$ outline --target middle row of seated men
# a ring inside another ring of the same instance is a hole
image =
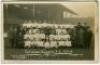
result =
[[[30,34],[41,33],[46,32],[44,31],[45,29],[42,30],[37,28],[35,29],[29,28],[29,29],[26,33],[26,34]],[[62,34],[68,34],[68,31],[65,29],[55,29],[51,30],[51,34],[52,32],[52,31],[56,33],[57,35]]]
[[[24,39],[32,39],[30,40],[34,39],[39,40],[43,39],[47,39],[45,35],[46,34],[34,34],[28,35],[30,34],[25,34],[24,37]],[[69,40],[70,39],[70,35],[69,34],[65,35],[54,35],[50,34],[48,37],[49,40]]]

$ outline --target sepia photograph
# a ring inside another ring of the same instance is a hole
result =
[[[1,0],[4,1],[20,1],[18,2],[23,1],[49,1],[47,2],[57,1],[61,2],[64,1],[67,2],[65,1],[70,2],[72,1],[73,3],[74,1],[77,2],[96,2],[98,0]]]
[[[99,47],[94,47],[99,43],[96,43],[96,32],[97,34],[95,27],[96,29],[97,22],[95,18],[98,16],[96,16],[97,8],[97,3],[95,2],[65,2],[61,3],[60,2],[56,3],[24,3],[26,4],[18,3],[4,3],[3,6],[3,26],[4,52],[4,60],[66,60],[64,61],[73,60],[95,60],[95,52],[99,50],[94,51],[97,48]]]

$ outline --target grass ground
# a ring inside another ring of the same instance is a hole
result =
[[[10,59],[10,60],[14,59],[19,60],[93,60],[93,58],[89,52],[88,50],[84,49],[76,49],[72,50],[73,52],[64,53],[58,52],[60,53],[52,52],[52,54],[50,50],[50,52],[38,53],[34,53],[34,52],[36,52],[37,51],[32,51],[33,53],[26,53],[24,51],[26,50],[22,49],[6,49],[5,52],[5,59]]]

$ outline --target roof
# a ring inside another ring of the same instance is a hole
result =
[[[61,5],[63,9],[63,10],[68,11],[68,12],[73,14],[76,15],[77,15],[77,13],[73,11],[67,7],[66,7],[62,5]]]
[[[63,5],[60,4],[55,4],[53,3],[53,4],[10,4],[8,5],[8,10],[5,10],[7,12],[8,12],[7,15],[5,14],[6,17],[8,15],[9,18],[12,15],[12,16],[15,16],[17,19],[19,18],[19,19],[33,19],[33,18],[38,18],[39,19],[39,16],[40,16],[40,18],[43,18],[43,17],[45,18],[48,17],[49,14],[50,19],[56,16],[58,13],[57,12],[59,12],[60,9],[61,11],[66,11],[73,14],[73,15],[76,15],[76,13],[66,7],[64,7]],[[35,14],[36,14],[35,16],[32,15],[34,14],[33,10],[35,6],[35,9],[37,9],[35,10]],[[41,11],[41,13],[37,11]],[[50,11],[48,12],[49,9]],[[60,12],[59,14],[61,14]],[[37,16],[36,15],[37,15]]]

